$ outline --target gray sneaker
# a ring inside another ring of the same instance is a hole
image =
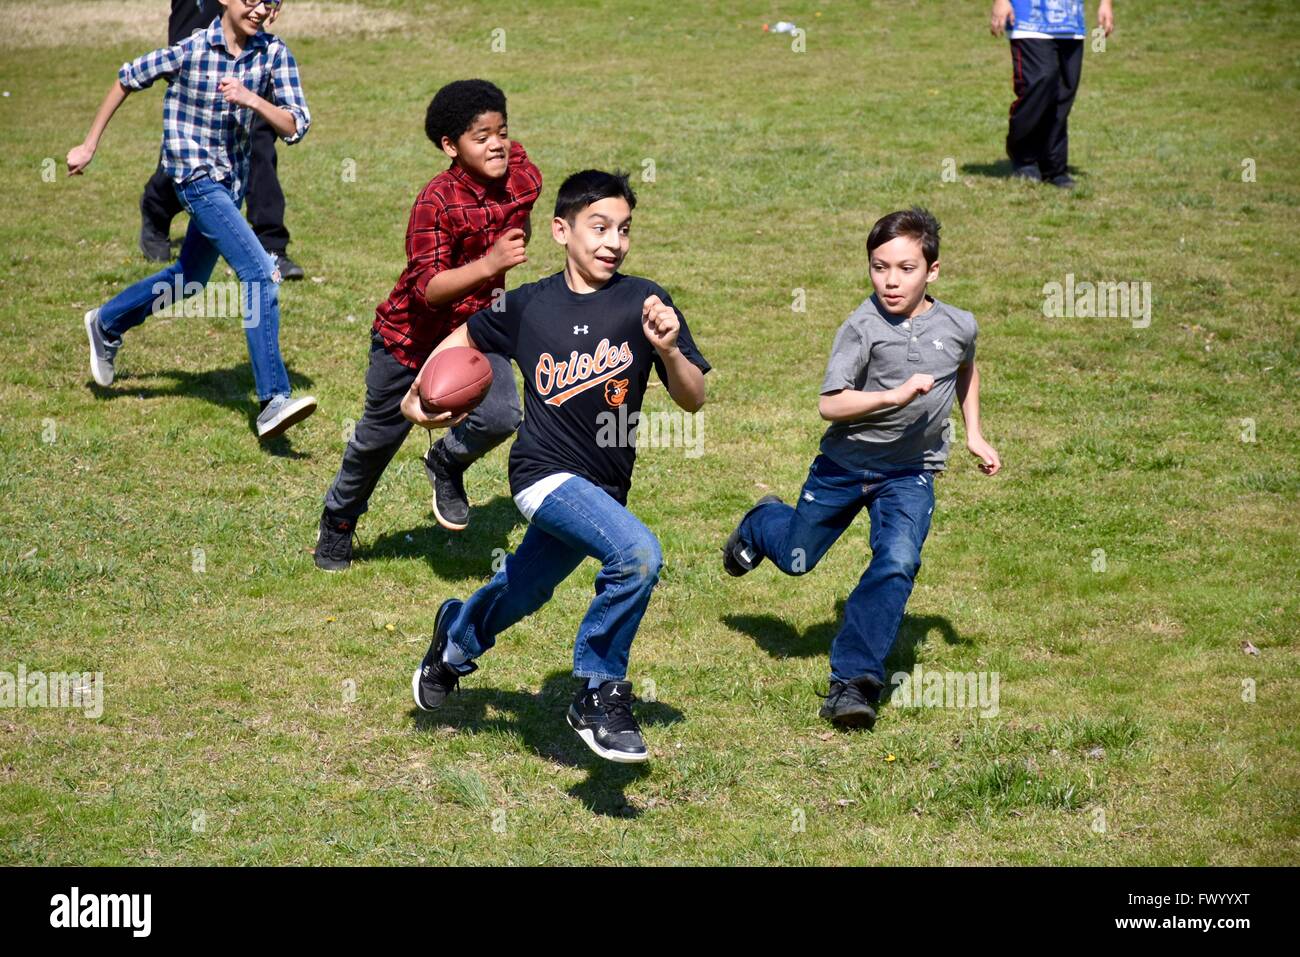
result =
[[[314,397],[306,396],[294,398],[289,396],[279,395],[272,398],[257,416],[257,435],[260,440],[275,438],[297,423],[311,415],[316,409],[317,403]]]
[[[96,308],[85,313],[84,322],[90,345],[90,366],[93,379],[99,386],[106,387],[112,384],[115,374],[114,365],[115,357],[122,344],[122,340],[111,341],[104,334],[98,323],[100,310]]]

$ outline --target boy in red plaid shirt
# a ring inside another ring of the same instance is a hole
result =
[[[485,80],[462,80],[447,84],[434,95],[426,115],[426,135],[452,159],[452,165],[425,185],[412,208],[406,236],[407,264],[387,300],[378,307],[372,333],[364,412],[344,452],[342,464],[325,497],[315,556],[317,566],[330,571],[346,569],[351,564],[353,532],[382,474],[412,427],[400,405],[426,358],[445,337],[504,291],[505,272],[526,261],[525,244],[530,234],[530,212],[541,191],[542,176],[522,147],[508,138],[506,98],[499,88]],[[494,380],[485,400],[429,449],[424,461],[433,490],[433,511],[440,525],[456,532],[465,528],[470,514],[462,477],[466,467],[514,434],[523,415],[509,359],[488,353]]]

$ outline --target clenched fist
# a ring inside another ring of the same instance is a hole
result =
[[[525,246],[526,235],[524,229],[515,227],[505,231],[496,241],[486,255],[493,275],[499,275],[527,261]]]
[[[647,339],[658,352],[668,352],[675,347],[680,328],[680,324],[675,310],[666,304],[655,294],[644,299],[642,315],[643,331]]]
[[[902,385],[892,390],[898,407],[903,407],[909,404],[919,395],[927,394],[933,387],[935,381],[932,375],[918,373],[913,375]]]

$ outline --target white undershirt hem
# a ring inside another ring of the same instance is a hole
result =
[[[576,477],[572,473],[564,472],[559,472],[547,476],[533,483],[514,496],[515,504],[525,519],[531,522],[533,516],[549,494],[569,479]]]

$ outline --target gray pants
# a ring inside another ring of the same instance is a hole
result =
[[[345,449],[342,464],[324,499],[325,509],[336,518],[355,520],[368,509],[368,502],[382,474],[402,444],[413,424],[403,416],[399,405],[419,372],[402,365],[388,353],[379,334],[373,334],[367,375],[365,409]],[[461,425],[445,433],[442,445],[451,456],[467,466],[513,435],[523,418],[510,360],[490,352],[486,356],[492,368],[493,382],[486,396]]]

